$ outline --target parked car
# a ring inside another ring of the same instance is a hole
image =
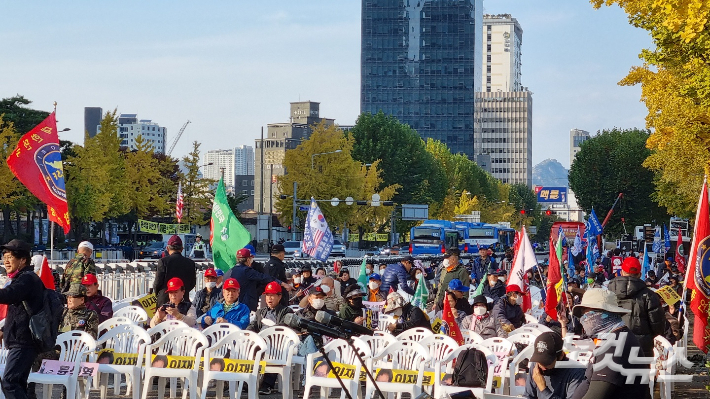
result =
[[[139,259],[159,259],[161,258],[166,247],[167,243],[163,241],[156,241],[149,244],[145,247],[139,251],[138,256]]]
[[[345,257],[346,255],[346,248],[344,244],[343,244],[338,240],[334,240],[332,248],[330,255],[332,257]]]
[[[301,241],[287,241],[283,243],[285,250],[285,257],[295,259],[304,257],[301,247],[302,247]]]
[[[387,256],[395,255],[399,255],[401,249],[397,246],[393,246],[391,247],[383,247],[381,251],[380,250],[380,255]]]

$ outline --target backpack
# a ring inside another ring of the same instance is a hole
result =
[[[488,363],[484,353],[472,347],[461,352],[457,358],[453,373],[453,385],[464,387],[485,387],[488,376]]]
[[[29,326],[34,343],[39,352],[44,352],[52,350],[55,346],[61,319],[63,314],[64,306],[62,295],[53,290],[44,288],[42,293],[43,297],[43,304],[41,309],[34,315],[26,301],[22,302],[29,316]]]

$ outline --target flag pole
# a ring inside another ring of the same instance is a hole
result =
[[[51,223],[50,242],[50,261],[54,260],[53,259],[54,245],[54,237],[55,223],[53,220]]]

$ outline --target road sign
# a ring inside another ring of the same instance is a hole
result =
[[[429,219],[428,214],[428,205],[402,204],[402,220],[425,220]]]
[[[299,206],[299,211],[309,211],[310,206]]]
[[[339,202],[340,202],[339,198],[335,197],[331,199],[331,204],[333,207],[338,206]]]

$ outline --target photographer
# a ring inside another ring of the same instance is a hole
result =
[[[180,278],[175,277],[168,281],[166,291],[169,301],[158,308],[156,313],[150,322],[150,326],[152,327],[166,320],[178,320],[182,321],[191,327],[195,327],[196,317],[196,310],[185,296],[185,290],[183,282]]]

